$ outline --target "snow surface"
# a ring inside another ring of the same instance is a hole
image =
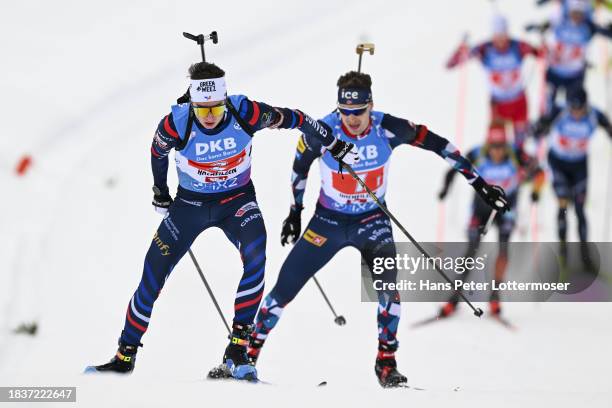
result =
[[[485,0],[395,1],[210,2],[182,1],[39,1],[5,3],[0,14],[0,47],[3,57],[0,80],[0,107],[4,113],[0,173],[3,194],[0,221],[0,386],[77,386],[78,406],[207,406],[220,403],[277,406],[347,405],[450,406],[611,406],[611,304],[506,304],[504,313],[520,327],[514,334],[489,319],[477,320],[466,311],[453,320],[417,330],[409,324],[436,312],[438,304],[404,304],[400,330],[399,366],[411,383],[428,391],[382,390],[372,373],[376,349],[375,304],[361,303],[357,251],[345,248],[318,275],[337,310],[347,318],[348,325],[338,328],[315,286],[309,283],[289,307],[268,342],[258,365],[260,376],[276,386],[205,382],[204,374],[219,361],[227,341],[225,331],[188,257],[179,263],[160,296],[133,375],[127,378],[81,376],[84,365],[106,362],[114,352],[128,301],[140,278],[143,257],[160,219],[151,208],[149,148],[154,127],[186,85],[186,67],[199,59],[199,50],[180,33],[219,31],[220,44],[207,47],[207,56],[226,70],[230,91],[282,106],[298,107],[314,116],[323,116],[334,107],[337,77],[356,66],[355,43],[369,40],[377,45],[374,57],[365,56],[364,69],[373,75],[376,108],[426,125],[453,141],[459,74],[445,71],[442,64],[468,28],[474,41],[487,37],[492,7]],[[289,175],[298,131],[263,131],[254,140],[253,178],[269,235],[267,285],[271,289],[287,250],[278,244],[280,228],[290,202]],[[417,240],[435,240],[438,210],[435,196],[447,164],[430,153],[406,146],[395,153],[387,203]],[[192,246],[227,316],[231,316],[234,292],[242,269],[238,255],[219,230],[208,230]],[[592,240],[601,238],[610,147],[603,133],[593,140],[588,207]],[[488,114],[484,75],[476,62],[469,65],[464,150],[482,140]],[[446,240],[463,240],[471,192],[466,183],[456,182],[447,207]],[[536,10],[530,0],[500,2],[516,35],[526,21],[547,17],[549,10]],[[587,76],[592,99],[598,107],[605,104],[600,40],[591,46],[591,59],[598,64]],[[539,239],[555,240],[555,199],[547,187],[539,211]],[[304,223],[312,213],[318,190],[318,170],[313,169],[305,200]],[[40,331],[35,338],[11,335],[11,329],[22,321],[38,320]],[[34,166],[26,177],[16,178],[13,166],[25,152],[34,155]],[[526,67],[534,113],[540,84],[534,63]],[[529,239],[528,224],[523,221],[515,239]],[[176,186],[175,170],[170,170],[170,182]],[[329,384],[325,389],[314,386],[325,379]]]

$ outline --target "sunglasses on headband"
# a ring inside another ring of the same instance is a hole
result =
[[[196,116],[205,117],[210,113],[214,116],[218,116],[222,115],[225,111],[226,108],[224,102],[223,104],[207,107],[196,106],[192,105],[192,108]]]

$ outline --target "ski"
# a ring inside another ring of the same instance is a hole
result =
[[[108,371],[104,371],[98,370],[97,366],[96,366],[90,365],[92,366],[86,366],[84,370],[83,369],[83,374],[88,375],[96,375],[94,374],[109,375],[126,376],[131,374],[131,372],[124,372]]]
[[[408,389],[418,391],[426,391],[426,389],[419,387],[417,387],[402,383],[403,384],[398,384],[394,386],[384,387],[387,388],[395,388]]]
[[[438,322],[438,321],[447,319],[447,318],[451,316],[446,316],[438,314],[437,314],[433,316],[416,322],[411,325],[412,328],[417,328],[428,325],[432,323]]]
[[[94,374],[99,373],[95,366],[86,366],[83,372],[83,374]]]
[[[410,389],[416,391],[428,391],[426,390],[428,389],[419,387],[408,385],[410,384],[398,384],[398,385],[390,387],[384,387],[387,388],[397,388]],[[452,391],[457,392],[461,390],[460,386],[459,386],[452,388]]]
[[[494,316],[491,316],[494,321],[496,321],[509,330],[513,331],[517,331],[518,329],[516,326],[507,319],[501,316],[497,315],[492,315]]]
[[[267,382],[256,377],[250,376],[243,379],[236,378],[232,376],[229,370],[225,364],[220,364],[219,366],[212,368],[209,372],[206,377],[207,380],[217,381],[224,380],[228,380],[240,382],[244,382],[254,384],[261,384],[272,385],[271,383]]]
[[[268,385],[274,385],[274,384],[257,378],[255,379],[250,380],[244,379],[238,379],[233,377],[221,378],[215,378],[207,377],[206,379],[207,381],[222,382],[234,382],[250,384],[257,385],[257,384]]]

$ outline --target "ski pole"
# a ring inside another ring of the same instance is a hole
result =
[[[342,168],[348,171],[351,176],[355,179],[368,194],[378,206],[396,225],[404,234],[427,259],[433,259],[392,214],[358,175],[351,167],[343,162],[340,162]],[[482,309],[476,307],[467,299],[463,293],[458,292],[459,296],[464,300],[473,311],[475,316],[480,317],[483,315]],[[447,282],[453,285],[452,281],[438,266],[435,262],[433,262],[434,268]]]
[[[226,320],[216,299],[211,288],[208,283],[191,249],[189,249],[188,252],[202,280],[207,290],[209,295],[215,306],[220,317],[229,333],[231,334],[231,330]]]
[[[612,199],[612,187],[610,181],[612,178],[612,160],[608,160],[608,180],[606,192],[606,203],[604,211],[604,221],[602,242],[608,241],[610,237],[610,227],[612,215],[611,213],[612,209],[611,201]],[[606,41],[603,54],[605,66],[604,76],[605,94],[605,104],[606,114],[610,115],[612,108],[612,99],[610,96],[610,62],[608,56],[609,47]],[[612,158],[612,146],[609,149],[609,157]]]
[[[455,124],[456,129],[455,131],[457,146],[460,151],[463,146],[465,127],[465,119],[467,104],[468,76],[468,70],[467,63],[469,58],[468,53],[462,52],[459,59],[461,65],[459,69],[459,83]],[[446,203],[442,201],[438,203],[437,233],[436,242],[441,242],[445,240],[446,218]],[[459,49],[468,49],[469,33],[465,32],[462,36]],[[453,218],[452,213],[449,218]]]
[[[481,237],[484,237],[487,233],[492,225],[493,222],[497,214],[497,210],[493,210],[489,216],[489,217],[484,227],[481,232]]]
[[[445,206],[444,202],[440,201],[438,204],[438,222],[436,236],[436,242],[443,242],[444,240],[444,234],[446,218],[445,215],[446,215]]]
[[[312,278],[320,291],[326,302],[333,314],[335,318],[334,321],[337,325],[342,326],[346,324],[346,319],[341,314],[339,317],[335,311],[331,303],[319,282],[315,276],[312,277],[314,278]]]
[[[459,89],[458,102],[456,114],[456,134],[457,148],[462,150],[465,128],[465,120],[467,104],[468,76],[468,68],[465,60],[460,68]],[[464,33],[461,44],[466,46],[470,38],[468,33]]]

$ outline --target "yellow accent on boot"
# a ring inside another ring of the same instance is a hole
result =
[[[119,359],[120,360],[126,362],[130,362],[132,357],[130,356],[126,356],[122,354],[118,351],[117,351],[116,355]]]
[[[248,340],[239,338],[237,337],[232,337],[231,342],[232,344],[236,344],[240,346],[246,346],[249,344]]]

